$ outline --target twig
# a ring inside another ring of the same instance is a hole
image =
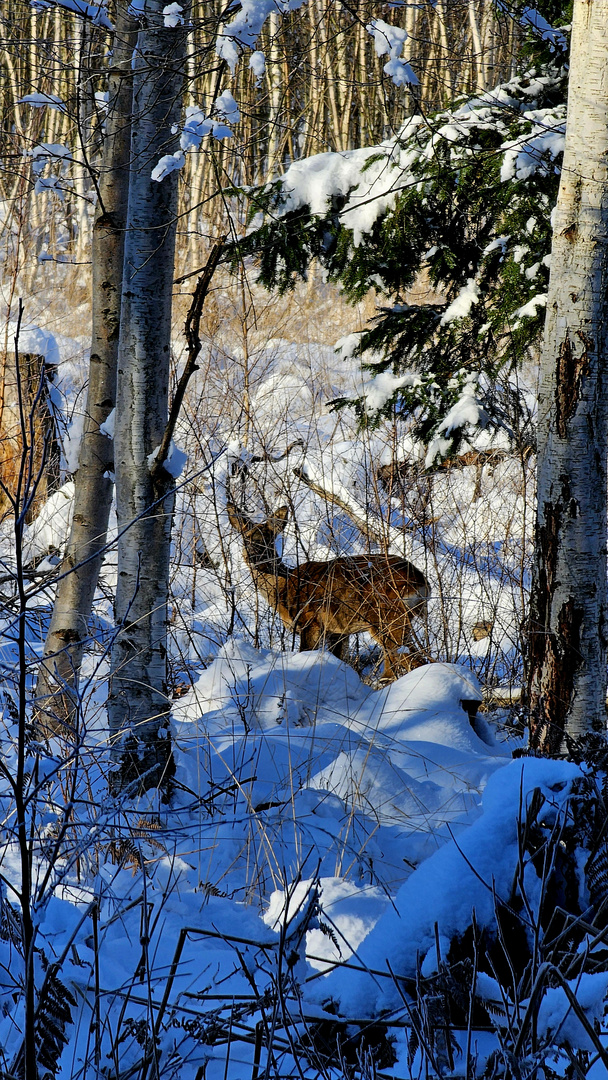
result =
[[[223,250],[226,237],[222,236],[213,246],[203,273],[197,283],[190,308],[186,317],[185,334],[188,345],[188,359],[178,383],[163,436],[151,471],[152,479],[157,480],[165,462],[189,380],[198,367],[196,363],[201,349],[200,322],[204,302]]]
[[[249,462],[249,465],[262,462],[278,463],[285,459],[290,453],[294,449],[298,447],[304,447],[304,441],[302,438],[298,438],[289,444],[283,452],[274,455],[269,452],[265,452],[262,454],[252,456]]]
[[[310,479],[299,466],[292,470],[294,475],[301,480],[315,493],[322,497],[326,502],[330,502],[343,510],[363,535],[372,543],[382,547],[386,547],[386,538],[374,529],[363,519],[356,514],[346,501]]]
[[[549,976],[553,977],[559,984],[568,1000],[570,1007],[585,1030],[604,1066],[608,1068],[608,1053],[602,1044],[594,1028],[576,998],[571,988],[560,970],[554,965],[545,961],[540,967],[533,987],[530,996],[514,1050],[515,1059],[521,1054],[527,1028],[537,1008],[537,1004],[543,985]],[[564,1022],[565,1016],[557,1030],[559,1032]]]

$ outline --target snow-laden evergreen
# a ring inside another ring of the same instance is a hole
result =
[[[565,127],[565,74],[559,69],[545,64],[433,117],[417,114],[408,119],[396,136],[377,146],[339,153],[328,153],[293,163],[276,183],[249,194],[253,220],[249,236],[237,246],[239,254],[255,253],[261,280],[268,288],[289,289],[315,259],[321,263],[329,280],[338,281],[349,299],[357,301],[371,289],[378,295],[378,315],[361,334],[350,339],[348,348],[379,381],[357,398],[340,398],[337,404],[352,404],[365,421],[397,411],[416,418],[416,432],[428,447],[427,463],[450,452],[477,428],[501,428],[517,441],[532,436],[521,431],[522,415],[512,373],[537,346],[544,317],[550,260],[551,217],[556,198]]]

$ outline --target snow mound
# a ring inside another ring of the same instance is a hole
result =
[[[56,550],[61,551],[65,545],[70,527],[73,508],[74,488],[74,483],[70,481],[65,484],[48,499],[35,521],[24,530],[23,549],[24,564],[27,564],[38,558]]]
[[[470,927],[472,910],[479,926],[494,926],[496,901],[507,903],[520,856],[520,825],[535,789],[539,789],[546,802],[545,818],[560,813],[571,795],[573,782],[582,775],[579,767],[569,762],[528,758],[512,762],[489,780],[483,798],[483,814],[471,827],[420,865],[399,890],[393,904],[363,943],[356,956],[362,967],[369,966],[386,971],[387,979],[372,978],[366,971],[337,970],[326,978],[321,993],[323,1000],[333,998],[350,1015],[369,1016],[382,1009],[399,1007],[402,1001],[389,970],[402,977],[414,977],[418,960],[427,961],[426,970],[436,970],[436,929],[446,943]],[[542,887],[530,863],[525,869],[528,898],[537,903]],[[545,1027],[551,1027],[557,1014],[564,1015],[562,999],[559,994],[546,1005]]]
[[[419,861],[478,817],[481,793],[490,775],[509,759],[505,746],[497,745],[481,721],[476,732],[462,702],[471,709],[482,696],[475,677],[457,665],[433,664],[416,670],[378,691],[361,682],[354,670],[327,652],[279,653],[254,649],[251,645],[232,638],[176,708],[177,781],[187,790],[199,791],[214,820],[202,824],[203,840],[214,848],[214,868],[220,860],[227,880],[242,883],[244,864],[255,849],[257,884],[265,895],[315,873],[328,880],[338,873],[360,886],[364,883],[394,891]],[[217,838],[220,818],[222,843]]]

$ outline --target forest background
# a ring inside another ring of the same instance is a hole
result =
[[[178,480],[172,561],[167,690],[173,719],[174,773],[163,795],[130,787],[130,771],[107,793],[108,751],[104,712],[117,569],[110,536],[81,677],[66,713],[41,721],[34,690],[66,528],[83,410],[82,324],[89,319],[89,257],[107,110],[108,23],[116,13],[92,6],[10,3],[4,9],[2,186],[5,328],[3,397],[5,518],[5,841],[2,878],[3,1066],[6,1075],[217,1076],[475,1075],[596,1076],[607,1066],[601,1023],[607,980],[603,955],[606,865],[601,745],[597,775],[581,762],[504,762],[522,743],[518,698],[529,565],[538,335],[520,346],[517,411],[508,415],[510,433],[466,443],[453,470],[428,469],[418,441],[385,394],[380,425],[359,429],[355,412],[330,421],[329,398],[355,401],[362,387],[356,355],[331,349],[338,336],[362,330],[375,311],[374,296],[361,288],[350,309],[316,264],[286,302],[265,298],[248,263],[231,278],[213,263],[214,242],[228,235],[242,249],[249,226],[235,188],[257,187],[314,154],[376,146],[396,138],[406,118],[421,116],[433,136],[434,115],[513,79],[532,64],[544,85],[558,86],[564,33],[569,12],[475,2],[377,6],[315,2],[267,18],[249,66],[217,55],[217,37],[230,12],[213,3],[194,5],[185,35],[185,109],[211,103],[197,121],[214,135],[185,156],[178,187],[172,386],[177,389],[185,354],[180,322],[196,317],[204,363],[190,389],[177,433],[195,468]],[[423,648],[434,664],[378,689],[377,653],[363,640],[349,658],[374,689],[328,655],[298,660],[289,636],[253,591],[224,507],[234,494],[259,517],[286,500],[297,519],[283,549],[287,559],[391,547],[423,566],[434,592]],[[422,272],[406,298],[429,310],[449,305]],[[483,696],[474,671],[500,704],[490,722],[474,709]],[[197,314],[189,281],[206,267],[212,271]],[[368,28],[380,17],[403,33],[381,39]],[[25,380],[14,353],[45,361]],[[309,963],[334,971],[320,993]],[[181,26],[180,5],[166,6],[164,27]],[[55,426],[36,428],[41,405]],[[398,916],[381,921],[388,899]],[[557,168],[546,171],[555,194]]]

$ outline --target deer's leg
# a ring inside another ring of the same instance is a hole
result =
[[[308,651],[315,650],[321,647],[321,640],[323,636],[323,632],[321,626],[316,623],[310,623],[299,629],[300,637],[300,651]]]
[[[383,634],[382,638],[377,638],[383,649],[384,657],[384,663],[383,678],[390,679],[396,679],[402,674],[424,665],[426,661],[413,635],[411,624],[409,620],[398,628],[392,627]],[[400,649],[405,646],[409,649],[407,654],[401,653]]]
[[[409,650],[407,654],[401,657],[405,671],[410,671],[427,664],[428,657],[420,641],[414,631],[410,620],[408,620],[404,628],[402,637],[403,643]]]
[[[426,664],[426,659],[419,650],[411,650],[407,655],[400,654],[400,665],[403,671],[408,672]]]
[[[390,633],[370,626],[370,633],[373,638],[380,646],[382,650],[383,660],[383,666],[382,679],[393,680],[398,677],[394,670],[396,661],[400,659],[397,651],[400,644]]]
[[[348,636],[326,632],[325,635],[325,647],[335,656],[344,662],[348,649]]]
[[[380,642],[383,651],[384,661],[382,676],[383,679],[394,681],[399,676],[403,658],[397,651],[398,647],[395,642],[386,638]]]

